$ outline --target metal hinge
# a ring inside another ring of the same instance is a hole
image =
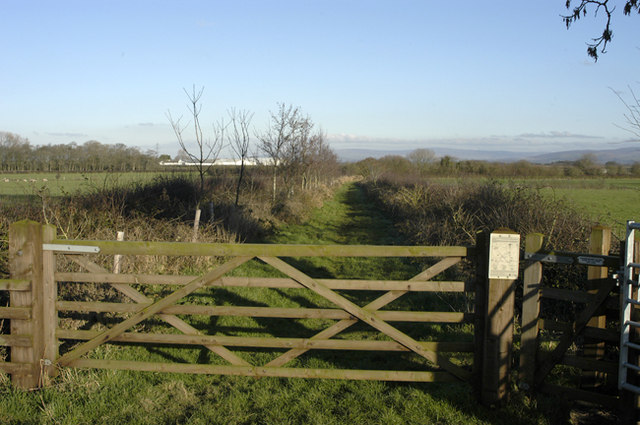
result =
[[[100,253],[100,248],[96,246],[67,245],[59,244],[43,244],[42,249],[46,251],[51,251],[71,253]]]

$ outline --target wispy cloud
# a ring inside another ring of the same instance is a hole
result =
[[[599,136],[579,134],[566,131],[549,131],[551,132],[528,133],[524,133],[515,137],[528,138],[551,138],[555,139],[562,138],[571,138],[594,139],[602,139],[603,137]]]
[[[63,132],[51,132],[46,134],[53,137],[67,137],[71,138],[88,137],[88,135],[84,133]]]
[[[209,20],[201,19],[196,22],[197,27],[202,28],[210,28],[215,26],[216,25],[215,22]]]
[[[415,139],[381,138],[350,134],[331,134],[326,137],[328,141],[335,149],[409,150],[419,148],[443,148],[488,151],[547,152],[566,150],[596,148],[605,144],[605,138],[601,136],[572,133],[567,131],[551,131],[536,133],[526,133],[515,135],[496,135],[480,137],[432,138]]]

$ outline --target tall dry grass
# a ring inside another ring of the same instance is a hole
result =
[[[390,175],[382,179],[362,183],[370,197],[391,217],[399,231],[417,245],[459,245],[474,246],[479,232],[507,228],[521,234],[521,252],[524,250],[524,235],[531,233],[541,233],[545,235],[545,249],[578,252],[588,252],[588,241],[592,222],[563,202],[543,197],[534,189],[489,180],[463,179],[446,183],[434,183],[409,176]],[[586,266],[545,265],[543,285],[571,289],[585,289]],[[566,319],[574,314],[577,304],[568,309],[565,303],[548,300],[544,306],[545,313],[560,319]],[[464,280],[474,279],[474,266],[467,263],[461,271]],[[516,300],[521,299],[521,282],[517,286]]]
[[[269,176],[254,172],[245,181],[239,206],[235,205],[235,175],[227,172],[219,172],[207,179],[205,188],[206,196],[200,206],[202,213],[197,237],[194,237],[193,224],[197,202],[195,196],[197,183],[187,175],[159,176],[150,182],[123,186],[95,188],[88,192],[53,198],[41,191],[34,197],[25,197],[24,201],[0,203],[0,278],[8,278],[10,274],[8,254],[8,231],[11,223],[27,219],[54,225],[60,239],[91,240],[115,240],[118,231],[125,232],[125,240],[226,243],[240,243],[246,241],[259,241],[280,222],[295,222],[303,220],[315,206],[320,205],[324,199],[332,194],[335,185],[321,185],[308,190],[302,190],[279,197],[276,204],[272,204],[269,189]],[[134,256],[122,258],[120,273],[159,274],[198,274],[221,260],[209,257]],[[108,285],[88,285],[60,284],[60,295],[67,300],[95,299],[121,301],[121,296]],[[83,271],[78,265],[59,256],[58,271]],[[96,256],[92,261],[107,270],[113,269],[113,256]],[[8,305],[8,293],[0,290],[0,306]],[[7,322],[0,324],[0,334],[6,331]]]
[[[493,180],[465,179],[447,183],[432,183],[427,180],[419,181],[409,177],[387,177],[374,182],[370,181],[363,184],[368,193],[382,209],[389,213],[400,230],[418,244],[433,245],[474,245],[478,232],[503,228],[508,228],[523,235],[530,233],[542,233],[546,235],[546,242],[549,248],[573,251],[581,251],[588,248],[587,241],[591,225],[590,221],[562,201],[545,198],[535,190],[526,187],[501,183]]]

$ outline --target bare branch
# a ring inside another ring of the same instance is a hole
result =
[[[238,180],[236,190],[235,205],[238,206],[241,187],[245,169],[245,162],[248,156],[251,138],[249,128],[254,114],[246,110],[237,110],[233,108],[227,111],[230,119],[230,124],[232,128],[231,133],[227,137],[228,142],[235,154],[240,160],[240,167]]]
[[[598,13],[603,11],[606,18],[605,25],[601,35],[592,39],[592,42],[587,42],[587,54],[596,61],[598,60],[598,53],[606,53],[607,45],[611,42],[613,35],[611,28],[612,15],[617,8],[611,5],[609,0],[580,0],[579,4],[573,8],[571,15],[562,15],[562,18],[568,30],[573,23],[588,15],[588,7],[595,7],[594,13],[594,17],[598,18]],[[640,14],[640,2],[637,0],[626,0],[623,10],[624,15],[630,15],[634,9]],[[567,9],[571,9],[572,0],[566,0],[565,5]]]
[[[169,111],[167,117],[172,127],[181,150],[195,163],[199,175],[200,183],[197,198],[198,206],[204,197],[204,184],[205,176],[212,167],[221,151],[224,145],[224,134],[226,126],[223,120],[213,125],[213,139],[205,139],[200,121],[200,116],[202,108],[201,100],[204,90],[204,86],[198,90],[194,84],[190,93],[184,87],[183,89],[189,101],[187,107],[191,116],[191,122],[185,125],[180,124],[182,117],[174,119]],[[184,137],[184,133],[189,124],[193,124],[193,130],[196,144],[195,149],[187,146],[187,142]]]
[[[616,124],[617,127],[629,132],[640,139],[640,100],[630,86],[628,86],[629,91],[633,100],[633,103],[629,103],[624,99],[620,93],[610,88],[623,104],[628,111],[623,115],[626,121],[626,126],[621,126]]]
[[[562,16],[568,30],[571,25],[582,17],[586,16],[588,12],[587,7],[590,6],[595,6],[594,16],[597,17],[600,10],[604,10],[606,17],[605,27],[600,37],[593,38],[591,43],[587,43],[587,54],[596,61],[598,60],[598,49],[601,47],[600,53],[606,53],[607,44],[611,41],[613,34],[611,30],[611,21],[612,13],[615,9],[615,7],[609,8],[609,0],[581,0],[580,4],[574,8],[571,15]],[[571,6],[571,0],[566,0],[566,6],[568,10]]]

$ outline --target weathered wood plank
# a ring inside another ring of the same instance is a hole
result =
[[[110,360],[75,359],[69,363],[69,367],[83,368],[161,372],[228,375],[256,377],[312,378],[329,379],[367,380],[413,382],[451,382],[457,380],[451,374],[444,372],[362,370],[286,368],[241,366],[222,366],[197,364],[137,362]]]
[[[31,317],[31,307],[0,307],[0,319],[8,319],[25,320],[29,320]]]
[[[483,334],[478,342],[482,350],[482,367],[479,376],[481,380],[480,388],[480,395],[483,405],[490,406],[505,402],[507,398],[510,380],[514,322],[514,304],[519,262],[519,234],[503,229],[487,234],[481,239],[482,247],[477,249],[487,253],[477,260],[486,265],[480,278],[486,282],[483,294],[484,301],[481,305],[482,311],[478,311],[478,317],[484,318]]]
[[[34,311],[38,311],[34,321],[34,325],[41,329],[41,334],[42,340],[40,344],[33,343],[36,350],[36,359],[48,360],[41,363],[40,367],[41,379],[42,385],[49,385],[48,378],[56,377],[58,369],[52,365],[58,355],[58,341],[55,336],[55,332],[58,324],[58,316],[55,304],[58,297],[57,284],[54,278],[56,263],[56,258],[52,251],[41,251],[42,261],[42,275],[40,284],[34,288],[35,298],[37,301],[34,306]],[[48,243],[56,237],[56,227],[52,225],[42,225],[42,240],[44,244]]]
[[[32,369],[31,365],[27,363],[7,362],[0,362],[0,371],[13,375],[31,376]]]
[[[421,279],[430,279],[447,268],[458,263],[460,258],[445,258],[409,280],[411,282],[417,282]],[[310,339],[328,339],[338,334],[358,322],[356,319],[343,319],[317,334]],[[379,309],[407,293],[407,291],[399,290],[392,290],[384,294],[365,306],[364,308],[370,311],[374,311]],[[291,349],[275,359],[269,362],[266,366],[280,367],[308,351],[303,349]]]
[[[465,282],[453,281],[427,281],[423,282],[409,281],[377,280],[320,279],[316,280],[331,289],[346,290],[404,290],[412,292],[472,292],[473,288]],[[184,285],[199,276],[148,275],[130,274],[93,273],[75,273],[59,272],[55,274],[57,282],[102,283],[112,283],[151,285]],[[301,288],[300,284],[289,278],[239,277],[224,277],[211,283],[209,287],[249,287],[272,288]]]
[[[288,318],[299,319],[310,318],[339,320],[354,318],[351,314],[339,309],[287,308],[226,306],[177,305],[164,308],[161,313],[169,314],[217,316],[265,317],[272,318]],[[475,316],[471,313],[445,312],[388,311],[378,311],[378,315],[387,321],[450,323],[463,323],[472,321]],[[64,301],[58,301],[56,305],[59,311],[109,312],[114,313],[129,313],[136,312],[142,306],[149,306],[151,302],[135,304],[129,303],[86,302]]]
[[[600,360],[573,355],[565,355],[562,360],[562,364],[590,371],[596,371],[609,374],[617,378],[618,370],[618,363]]]
[[[583,291],[574,290],[559,288],[540,288],[540,297],[557,300],[573,302],[582,303],[587,303],[593,299],[593,295]]]
[[[586,338],[590,338],[607,342],[618,343],[620,337],[618,333],[614,330],[596,328],[586,326],[580,334]],[[544,319],[539,319],[539,324],[540,328],[545,330],[567,332],[572,328],[570,323]]]
[[[25,220],[9,225],[9,260],[10,278],[15,279],[32,281],[34,286],[41,280],[42,264],[42,225],[33,221]],[[12,347],[11,354],[11,361],[17,363],[29,363],[30,372],[17,372],[12,374],[12,383],[19,388],[26,389],[36,388],[39,383],[39,359],[36,365],[34,346],[29,347]],[[35,345],[41,337],[40,330],[34,327],[32,319],[34,315],[32,311],[27,318],[25,314],[20,318],[14,317],[10,324],[10,333],[17,336],[24,335],[34,336],[32,341]],[[25,308],[32,309],[34,305],[34,290],[30,291],[10,291],[9,308]],[[11,314],[17,313],[17,310],[3,310]]]
[[[199,331],[175,315],[159,313],[158,317],[177,329],[186,334],[200,334]],[[152,303],[152,299],[147,297],[135,289],[128,285],[124,284],[112,283],[112,287],[130,298],[139,304]],[[249,365],[246,361],[222,346],[207,345],[206,348],[222,357],[233,365]],[[70,258],[75,262],[91,272],[105,273],[106,270],[82,256],[71,256]]]
[[[588,322],[593,315],[602,304],[616,284],[615,280],[612,279],[607,281],[606,285],[601,286],[593,299],[579,314],[576,320],[568,331],[563,336],[556,347],[540,365],[536,372],[536,385],[540,385],[553,368],[562,358],[569,347],[573,342],[575,338],[586,326]]]
[[[539,262],[530,262],[525,265],[523,280],[523,294],[521,324],[521,349],[520,354],[519,385],[524,389],[528,389],[533,385],[535,373],[537,357],[539,328],[538,321],[540,309],[540,297],[541,295],[540,286],[542,279],[542,264]],[[530,234],[526,236],[525,245],[526,252],[536,253],[542,249],[544,238],[543,234]]]
[[[309,289],[330,301],[359,319],[365,322],[396,341],[433,363],[441,367],[455,376],[463,380],[469,379],[470,373],[462,368],[452,363],[447,359],[433,352],[425,349],[417,343],[414,339],[390,325],[383,320],[375,313],[366,310],[356,305],[325,286],[317,282],[302,272],[296,269],[278,258],[270,257],[258,257],[263,261],[292,278],[299,282]]]
[[[0,279],[0,290],[13,291],[31,291],[31,281],[23,279]]]
[[[95,246],[100,248],[100,254],[113,255],[117,254],[128,255],[202,256],[222,256],[226,257],[243,256],[256,257],[261,256],[284,257],[307,257],[311,256],[332,257],[466,257],[472,248],[457,246],[383,246],[361,245],[337,245],[253,244],[207,243],[161,242],[135,241],[98,241],[57,239],[52,244]]]
[[[32,340],[30,336],[24,335],[4,335],[0,334],[0,346],[11,346],[28,347],[32,346]]]
[[[288,348],[330,350],[375,351],[409,351],[406,347],[394,341],[362,340],[326,339],[296,338],[254,337],[242,337],[219,335],[194,335],[172,334],[134,333],[126,332],[110,340],[114,342],[183,345],[218,345],[238,347],[269,348],[279,349]],[[445,352],[471,352],[475,346],[472,342],[419,342],[426,350]],[[99,331],[70,330],[58,329],[56,334],[60,339],[83,340],[90,340],[98,335]]]
[[[540,387],[540,390],[546,393],[560,397],[563,399],[584,401],[592,403],[613,409],[617,409],[619,406],[617,397],[610,396],[605,394],[592,392],[575,388],[563,387],[549,384],[545,384]]]
[[[591,301],[594,295],[587,292],[561,288],[540,288],[540,297],[550,299],[579,303],[587,303]],[[619,310],[619,295],[611,295],[604,301],[603,306],[608,309],[613,310]]]
[[[446,258],[431,266],[417,275],[409,280],[416,283],[421,282],[428,281],[437,275],[443,272],[462,261],[462,257],[450,256],[452,257]]]
[[[591,229],[589,254],[606,255],[609,253],[611,246],[611,228],[606,226],[595,226]],[[603,267],[589,266],[587,272],[588,281],[587,286],[589,293],[595,295],[601,286],[606,286],[606,279],[608,278],[609,268]],[[581,378],[581,388],[587,389],[597,387],[604,383],[605,376],[603,374],[597,372],[584,372]],[[588,343],[583,345],[583,355],[598,360],[604,359],[605,354],[605,343]],[[587,325],[593,327],[604,329],[606,328],[606,313],[604,308],[600,308],[589,321]]]
[[[236,268],[251,259],[251,257],[237,257],[221,265],[189,284],[180,288],[169,295],[149,306],[143,308],[127,319],[118,324],[89,341],[75,348],[58,359],[57,363],[63,366],[74,360],[103,343],[108,341],[122,333],[133,326],[148,318],[200,288],[206,285],[210,282],[219,278],[226,273]]]

